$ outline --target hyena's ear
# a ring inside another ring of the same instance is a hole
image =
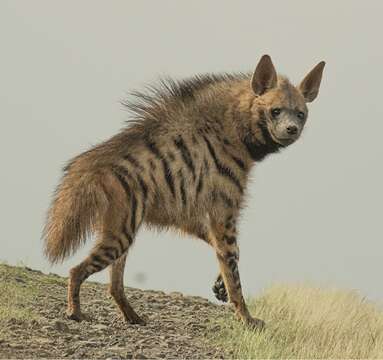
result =
[[[304,97],[307,102],[311,102],[316,98],[318,94],[321,81],[324,67],[326,62],[322,61],[314,67],[302,81],[298,87],[300,91]]]
[[[273,64],[269,55],[263,55],[258,64],[255,70],[251,80],[251,86],[255,94],[260,95],[264,93],[268,90],[275,87],[277,84],[277,74]]]

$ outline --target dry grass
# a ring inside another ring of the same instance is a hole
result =
[[[383,312],[374,304],[360,297],[356,292],[331,289],[324,289],[310,286],[296,285],[278,285],[269,289],[259,298],[254,301],[250,301],[251,312],[266,321],[267,327],[263,333],[256,333],[247,330],[232,318],[223,319],[223,330],[214,336],[217,342],[224,345],[237,358],[249,358],[258,359],[262,358],[287,359],[295,358],[316,359],[362,359],[383,358]]]

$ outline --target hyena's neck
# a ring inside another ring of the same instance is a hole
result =
[[[265,110],[262,104],[253,92],[249,85],[249,81],[240,81],[237,85],[232,87],[221,105],[225,109],[223,122],[224,133],[229,140],[235,145],[242,156],[244,161],[248,163],[258,162],[262,160],[269,154],[277,152],[280,149],[281,145],[275,142],[270,134],[266,124]]]

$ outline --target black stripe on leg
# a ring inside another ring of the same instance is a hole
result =
[[[236,238],[237,237],[233,236],[224,235],[223,238],[225,242],[229,245],[234,245],[232,244],[236,243]]]
[[[104,259],[101,257],[95,254],[93,255],[92,256],[92,261],[95,261],[101,264],[105,263],[105,259]]]
[[[95,271],[99,271],[106,267],[109,263],[109,260],[102,258],[102,257],[95,254],[94,253],[91,257],[91,266],[92,266],[97,270]]]
[[[119,254],[119,253],[117,248],[113,247],[112,247],[103,246],[99,249],[102,250],[102,254],[107,258],[112,261],[118,258]]]
[[[94,271],[93,273],[96,272],[100,271],[105,268],[105,266],[97,263],[92,262],[91,265],[93,267]],[[89,274],[90,276],[92,273],[92,272]]]
[[[233,259],[237,261],[239,257],[237,252],[235,251],[227,251],[225,255],[224,259],[228,260]]]
[[[243,193],[243,188],[239,180],[235,175],[231,169],[225,165],[222,164],[218,158],[214,149],[209,140],[204,136],[203,137],[203,138],[208,148],[210,154],[213,159],[214,162],[216,167],[219,174],[229,179],[238,189],[241,194]]]

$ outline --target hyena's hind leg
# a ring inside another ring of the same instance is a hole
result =
[[[130,245],[130,241],[124,234],[111,232],[107,234],[103,234],[96,247],[92,250],[90,255],[82,262],[70,270],[70,274],[68,286],[68,305],[67,314],[68,318],[78,321],[87,320],[89,318],[80,311],[80,288],[82,283],[92,274],[102,270],[111,264],[123,254],[126,252]]]
[[[137,314],[130,305],[126,297],[124,289],[124,283],[123,281],[125,264],[126,262],[127,254],[124,254],[110,266],[110,284],[109,291],[112,296],[117,304],[123,315],[126,322],[133,324],[145,325],[145,321],[137,315]]]
[[[113,263],[127,252],[134,239],[135,235],[141,224],[144,216],[144,199],[137,197],[133,189],[132,190],[123,178],[119,181],[124,182],[123,188],[126,198],[120,193],[119,199],[112,205],[105,215],[97,244],[86,259],[77,266],[71,269],[68,287],[68,309],[67,314],[69,318],[80,321],[86,318],[81,312],[79,295],[82,282],[94,273],[102,270]],[[117,297],[116,301],[120,307],[122,303],[126,312],[130,307],[126,301],[121,296],[121,291],[116,291],[116,284],[113,290]],[[112,280],[119,277],[121,272],[119,269],[125,265],[125,259],[121,263],[116,263],[116,271],[112,270]],[[116,282],[122,284],[122,278]],[[138,319],[131,315],[133,321]]]

